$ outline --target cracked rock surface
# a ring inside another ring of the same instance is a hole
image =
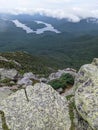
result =
[[[11,130],[69,130],[70,128],[71,122],[70,120],[68,106],[66,98],[62,97],[50,86],[46,84],[41,83],[37,83],[37,84],[33,86],[29,86],[26,88],[26,92],[25,94],[24,89],[22,89],[13,94],[6,99],[1,102],[0,107],[0,111],[4,111],[3,112],[5,116],[5,122],[2,122],[1,118],[0,120],[0,130],[4,130],[2,127],[2,123],[5,123],[8,129]],[[28,95],[28,99],[27,101],[27,97]]]
[[[85,121],[87,121],[90,127],[94,130],[98,130],[98,59],[93,59],[95,60],[91,63],[93,64],[88,64],[81,67],[77,76],[74,87],[75,87],[76,91],[75,92],[75,101],[76,107],[79,113]]]

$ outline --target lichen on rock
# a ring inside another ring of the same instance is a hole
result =
[[[69,130],[71,125],[71,123],[69,115],[68,104],[66,98],[65,98],[61,96],[50,86],[46,84],[41,83],[37,83],[37,84],[33,86],[28,86],[26,89],[26,91],[29,101],[28,103],[24,90],[22,89],[13,94],[6,99],[1,102],[0,106],[0,110],[4,112],[5,113],[6,121],[8,128],[12,130],[52,130]],[[2,124],[0,122],[0,128]]]
[[[76,91],[75,92],[75,101],[76,107],[79,113],[85,121],[87,121],[90,127],[94,130],[98,130],[98,67],[97,65],[98,59],[94,60],[93,63],[94,64],[88,64],[81,67],[78,73],[78,75],[76,79],[75,84],[74,86]],[[95,60],[96,63],[94,63]]]

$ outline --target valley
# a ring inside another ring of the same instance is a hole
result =
[[[0,28],[1,26],[0,33],[0,52],[7,52],[22,51],[27,52],[35,56],[42,57],[44,57],[47,63],[52,65],[56,67],[57,68],[61,68],[61,69],[69,67],[71,67],[75,69],[79,69],[80,66],[87,63],[91,62],[93,58],[98,56],[98,50],[97,52],[98,44],[98,26],[97,19],[92,18],[84,19],[83,19],[79,22],[72,22],[67,20],[69,19],[58,19],[50,17],[38,15],[25,15],[27,14],[21,15],[9,15],[1,14],[0,17]],[[19,25],[19,23],[22,28],[18,27]],[[25,30],[21,29],[25,27]],[[18,24],[16,27],[15,23]]]

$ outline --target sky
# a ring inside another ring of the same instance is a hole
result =
[[[68,18],[72,20],[74,22],[78,22],[81,18],[94,17],[98,18],[98,0],[0,0],[0,12],[7,13],[15,13],[13,14],[26,13],[30,14],[41,13],[39,14],[50,16],[61,19],[64,18]]]

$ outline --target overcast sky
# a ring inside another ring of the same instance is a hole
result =
[[[38,12],[42,14],[59,18],[69,18],[73,20],[74,21],[79,21],[80,17],[82,18],[91,17],[97,17],[98,19],[98,0],[0,0],[0,12],[5,12],[9,13],[7,12],[14,13],[34,13]]]

